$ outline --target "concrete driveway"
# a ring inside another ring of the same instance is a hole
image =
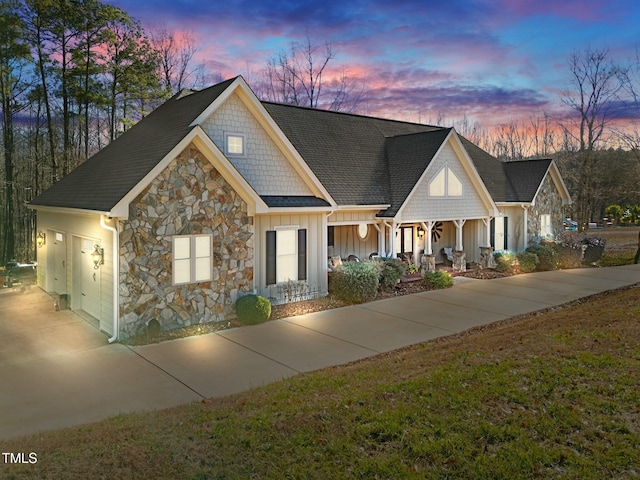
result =
[[[640,265],[621,267],[544,272],[492,280],[458,278],[453,288],[400,297],[270,322],[261,325],[136,347],[107,343],[107,337],[71,311],[54,311],[52,298],[35,286],[25,292],[0,290],[0,439],[96,421],[124,412],[159,409],[238,392],[305,372],[345,363],[458,332],[516,315],[538,310],[604,291],[640,282]]]

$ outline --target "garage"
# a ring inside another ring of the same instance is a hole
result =
[[[92,254],[97,246],[96,241],[88,238],[74,236],[72,240],[73,263],[72,278],[71,308],[76,311],[89,320],[96,320],[100,319],[101,269],[97,268],[92,258]]]

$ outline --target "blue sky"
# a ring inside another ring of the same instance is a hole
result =
[[[308,31],[314,43],[330,42],[337,54],[332,63],[335,72],[344,70],[350,78],[364,81],[368,92],[367,101],[361,105],[361,113],[413,121],[434,121],[439,115],[454,121],[465,116],[488,127],[512,120],[524,120],[547,113],[558,116],[562,106],[559,99],[569,82],[567,60],[571,52],[584,50],[588,46],[598,49],[608,49],[613,60],[623,61],[633,57],[640,46],[640,3],[636,0],[449,0],[445,2],[402,0],[389,1],[329,0],[318,2],[287,0],[229,0],[225,2],[206,2],[190,0],[106,0],[126,11],[148,28],[163,26],[173,31],[190,30],[196,36],[199,50],[197,56],[218,79],[241,74],[249,78],[265,66],[268,59],[294,42],[303,40]]]

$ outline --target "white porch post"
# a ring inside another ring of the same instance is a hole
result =
[[[459,251],[463,251],[463,234],[462,230],[464,225],[467,221],[465,219],[461,219],[459,220],[454,220],[453,222],[456,227],[456,245],[455,250]]]
[[[492,217],[486,217],[488,218],[483,218],[482,220],[485,226],[485,234],[486,232],[485,239],[485,246],[488,246],[487,247],[491,245],[490,225]]]
[[[399,230],[399,226],[394,223],[389,224],[385,221],[382,223],[388,228],[389,234],[389,240],[386,246],[388,249],[383,252],[385,257],[388,252],[392,258],[397,258],[396,251],[396,244],[397,240],[396,238],[396,234]]]
[[[378,223],[374,223],[373,225],[376,229],[378,233],[377,235],[378,239],[378,253],[380,256],[384,256],[385,242],[385,232],[383,228]]]
[[[434,221],[428,221],[426,222],[421,222],[422,227],[425,232],[425,249],[424,253],[427,255],[432,255],[432,230],[435,223]]]
[[[392,223],[390,227],[390,240],[391,258],[397,258],[397,246],[396,248],[397,242],[401,240],[397,237],[400,230],[400,224]]]

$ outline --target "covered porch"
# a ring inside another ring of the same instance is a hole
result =
[[[420,266],[424,269],[435,269],[438,264],[450,266],[457,271],[465,271],[467,263],[486,263],[486,256],[492,254],[491,239],[491,216],[482,218],[427,220],[420,220],[408,222],[396,222],[391,219],[374,219],[354,221],[328,222],[328,242],[327,255],[330,261],[361,261],[376,257],[386,257],[397,258]]]

